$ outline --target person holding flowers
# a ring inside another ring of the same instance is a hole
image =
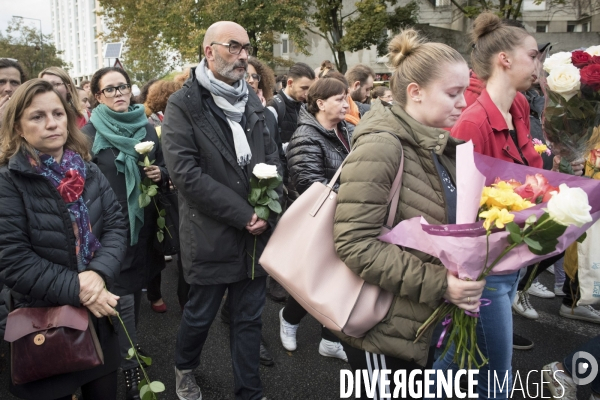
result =
[[[476,152],[507,161],[539,168],[544,164],[531,139],[528,103],[524,97],[516,95],[529,89],[536,80],[540,71],[538,46],[535,39],[524,29],[503,24],[501,19],[490,11],[479,15],[474,23],[472,35],[473,49],[471,57],[473,69],[479,78],[486,83],[486,87],[474,103],[464,111],[452,131],[452,137],[472,141]],[[509,389],[512,385],[512,371],[511,367],[513,336],[511,307],[519,280],[519,271],[506,275],[493,275],[488,277],[483,297],[492,301],[481,309],[477,329],[478,345],[489,362],[479,369],[478,391],[480,398],[487,398],[488,389],[487,370],[494,371],[503,378],[507,372],[510,379],[508,386],[496,387],[496,394],[507,399]],[[452,349],[434,364],[434,368],[445,370],[453,366],[454,353]]]
[[[149,278],[149,265],[156,265],[161,261],[164,269],[164,257],[154,255],[154,244],[157,239],[157,223],[158,211],[150,201],[142,201],[139,195],[148,193],[150,186],[156,185],[159,189],[170,180],[164,162],[159,139],[153,126],[148,122],[143,105],[131,105],[131,82],[127,73],[120,68],[106,67],[97,71],[92,78],[91,89],[99,105],[93,111],[89,122],[81,129],[92,139],[92,160],[107,178],[115,194],[128,223],[127,252],[121,266],[121,272],[114,286],[114,293],[120,296],[119,311],[132,340],[137,345],[136,330],[142,289]],[[122,361],[121,366],[125,376],[127,399],[132,399],[138,396],[137,385],[142,378],[135,358],[125,359],[131,346],[127,336],[120,331],[119,338]]]
[[[388,196],[404,156],[403,181],[394,224],[413,217],[423,217],[431,224],[456,223],[456,146],[460,143],[442,128],[454,125],[466,104],[463,93],[469,84],[469,69],[459,52],[444,44],[427,42],[414,30],[408,28],[393,38],[389,46],[389,60],[394,69],[390,84],[394,100],[391,109],[379,104],[372,107],[354,131],[353,150],[348,156],[342,171],[334,227],[334,239],[337,252],[349,268],[367,282],[379,286],[395,295],[389,314],[361,339],[340,335],[352,370],[364,369],[375,364],[393,370],[419,370],[426,365],[432,332],[428,332],[415,342],[417,330],[445,299],[467,311],[477,311],[485,281],[463,281],[448,271],[438,259],[427,254],[380,241],[379,237],[388,211]]]

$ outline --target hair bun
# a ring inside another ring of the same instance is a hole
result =
[[[406,29],[392,39],[387,47],[389,51],[388,56],[391,67],[396,68],[412,53],[426,41],[418,35],[420,34],[415,29]]]
[[[473,43],[482,37],[502,27],[503,23],[501,19],[495,14],[491,12],[484,12],[478,16],[475,20],[473,24],[473,30],[471,35]]]

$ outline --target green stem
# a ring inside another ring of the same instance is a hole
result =
[[[121,318],[119,313],[117,311],[117,317],[119,320],[128,339],[132,348],[137,361],[141,369],[147,384],[150,392],[154,393],[151,388],[150,385],[150,380],[139,358],[137,350],[135,347],[122,319]]]
[[[527,291],[531,286],[534,279],[540,263],[539,261],[535,266],[526,283],[524,288],[523,289],[519,294],[519,300],[521,300],[523,296],[523,293],[527,292]]]

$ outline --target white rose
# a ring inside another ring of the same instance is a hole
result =
[[[559,94],[568,101],[570,99],[580,91],[580,73],[578,68],[572,65],[563,65],[554,67],[547,78],[547,82],[549,89]]]
[[[267,179],[274,178],[278,176],[277,167],[274,165],[270,165],[262,163],[258,163],[253,169],[253,174],[259,179]]]
[[[559,66],[566,65],[572,65],[572,56],[571,52],[558,52],[549,57],[544,61],[543,68],[546,72],[551,73],[553,69]]]
[[[600,56],[600,45],[595,45],[597,46],[592,46],[585,50],[585,52],[593,56]]]
[[[141,142],[135,145],[135,149],[138,153],[143,155],[148,153],[151,152],[154,147],[154,142],[150,141],[144,141],[146,142]]]
[[[587,223],[593,221],[590,213],[591,207],[588,201],[588,197],[586,193],[583,189],[576,187],[571,189],[564,183],[559,186],[559,192],[554,194],[547,204],[547,211],[551,219],[564,226],[577,225],[575,226],[580,227]]]

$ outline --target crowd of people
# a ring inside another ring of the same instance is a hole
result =
[[[394,223],[419,216],[431,224],[456,223],[456,146],[471,139],[477,152],[514,163],[558,171],[559,157],[543,157],[534,149],[532,138],[543,139],[541,120],[544,99],[537,85],[540,57],[549,44],[540,44],[520,25],[483,12],[474,22],[471,62],[446,44],[429,42],[413,29],[404,30],[389,42],[390,82],[374,87],[378,76],[371,67],[358,63],[342,75],[329,60],[314,68],[301,62],[291,66],[285,75],[276,76],[269,66],[255,57],[245,27],[223,20],[205,31],[201,63],[171,80],[151,80],[134,96],[132,79],[122,68],[105,67],[78,86],[61,67],[48,67],[29,81],[18,62],[0,58],[0,296],[0,332],[4,332],[8,312],[18,308],[86,307],[105,358],[102,365],[20,384],[10,383],[10,392],[23,399],[70,399],[80,387],[84,400],[117,398],[117,371],[123,371],[127,400],[140,399],[139,385],[143,378],[137,358],[130,355],[131,342],[140,356],[156,349],[141,349],[136,335],[143,290],[154,313],[168,311],[161,292],[161,272],[172,257],[166,256],[160,234],[164,226],[163,215],[151,196],[177,189],[179,196],[178,298],[182,316],[175,343],[174,372],[178,399],[198,400],[203,397],[194,377],[212,323],[218,313],[229,324],[235,399],[265,400],[258,366],[275,364],[262,338],[262,313],[267,296],[283,305],[279,313],[280,344],[290,352],[297,350],[296,331],[308,311],[257,263],[277,224],[277,213],[262,219],[248,201],[253,168],[262,163],[276,166],[284,182],[275,189],[284,212],[316,182],[328,184],[343,164],[341,180],[332,186],[338,194],[334,230],[335,247],[341,260],[362,279],[395,295],[388,315],[359,339],[323,327],[318,354],[347,361],[352,370],[380,368],[411,371],[433,368],[441,373],[456,368],[453,348],[443,356],[437,346],[439,328],[415,340],[417,329],[444,300],[470,312],[478,310],[483,297],[492,301],[480,310],[476,340],[488,363],[479,370],[478,397],[488,398],[491,386],[497,398],[510,398],[513,350],[532,349],[534,342],[513,332],[512,311],[531,319],[539,317],[528,296],[565,297],[559,315],[600,324],[600,313],[591,306],[576,306],[578,281],[564,276],[561,255],[543,261],[537,271],[552,270],[557,282],[550,290],[536,280],[528,290],[524,288],[535,267],[477,282],[458,279],[435,257],[378,240],[388,209],[388,194],[403,159],[404,177]],[[561,360],[546,366],[551,394],[568,400],[577,398],[571,358],[580,349],[600,358],[599,335]],[[509,378],[508,385],[487,381],[487,370]],[[599,376],[592,383],[592,400],[600,399]],[[586,160],[576,160],[570,165],[581,176]],[[141,143],[148,147],[144,153],[135,148]]]

